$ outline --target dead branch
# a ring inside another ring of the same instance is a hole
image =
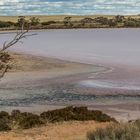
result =
[[[22,40],[23,39],[24,39],[30,36],[37,35],[35,34],[28,34],[29,30],[29,28],[25,30],[24,29],[24,21],[21,26],[21,30],[18,31],[11,41],[7,42],[6,40],[4,43],[1,50],[0,51],[0,80],[3,76],[4,77],[5,74],[10,67],[9,64],[10,57],[5,53],[7,49],[15,45],[16,44],[21,42]]]
[[[21,40],[30,36],[37,35],[35,34],[27,34],[29,30],[25,30],[27,31],[17,32],[14,38],[9,42],[4,42],[2,49],[1,48],[0,53],[3,52],[12,46],[21,41]]]

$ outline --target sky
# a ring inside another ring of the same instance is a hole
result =
[[[132,14],[140,14],[140,0],[0,0],[0,15],[58,15],[67,14],[67,15],[71,14],[76,15],[80,15],[107,14],[121,14],[125,15]]]

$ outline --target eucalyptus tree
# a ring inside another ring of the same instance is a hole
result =
[[[63,23],[64,21],[64,25],[68,27],[72,27],[73,26],[72,21],[71,22],[72,17],[68,16],[66,18],[65,16]]]
[[[18,21],[20,29],[18,30],[17,31],[14,37],[9,41],[5,41],[2,46],[0,50],[0,80],[3,76],[4,78],[5,73],[10,69],[11,69],[11,64],[10,66],[11,61],[11,57],[8,51],[8,49],[12,47],[16,44],[23,41],[21,40],[24,39],[28,37],[29,36],[36,35],[34,34],[28,34],[29,30],[29,26],[26,26],[26,30],[25,27],[25,17],[19,17]]]

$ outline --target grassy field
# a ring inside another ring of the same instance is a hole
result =
[[[103,17],[112,18],[115,16],[113,15],[84,15],[86,16],[78,15],[45,15],[47,16],[43,15],[34,15],[30,16],[25,16],[27,20],[31,18],[32,17],[36,17],[40,19],[40,22],[45,22],[54,20],[52,21],[63,21],[64,17],[68,16],[72,17],[73,22],[74,21],[78,21],[82,19],[87,17],[94,18],[101,16]],[[17,20],[19,16],[0,16],[0,21],[6,21],[17,22]],[[129,15],[124,17],[127,17],[125,18],[129,17],[136,18],[140,18],[140,16],[138,15]]]
[[[31,17],[35,17],[39,18],[41,22],[49,21],[53,20],[54,21],[63,21],[64,19],[64,17],[68,16],[66,15],[57,15],[45,16],[37,15],[33,15],[31,16],[26,16],[26,19],[30,19]],[[3,21],[8,21],[17,22],[18,16],[0,16],[0,20]],[[98,15],[94,16],[96,15],[90,16],[86,15],[88,16],[76,16],[72,15],[74,16],[69,15],[72,17],[72,20],[80,20],[86,17],[90,17],[93,18],[98,17]],[[108,17],[113,17],[111,16],[105,16]]]
[[[78,121],[73,121],[69,122],[64,122],[52,124],[53,123],[48,123],[46,126],[38,127],[26,130],[15,130],[8,132],[0,132],[0,140],[87,140],[86,135],[88,131],[92,131],[98,128],[104,128],[111,124],[110,122],[101,122],[103,123],[92,121],[86,121],[82,122]]]

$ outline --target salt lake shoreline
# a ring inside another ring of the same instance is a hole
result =
[[[103,67],[106,66],[110,68],[111,66],[111,71],[95,74],[92,75],[91,67],[85,68],[87,65],[78,68],[78,70],[76,66],[77,71],[72,71],[67,68],[67,72],[64,70],[62,75],[60,68],[53,73],[49,71],[49,74],[47,79],[45,79],[44,74],[46,73],[44,69],[41,75],[39,72],[40,70],[32,72],[31,70],[25,74],[29,81],[26,83],[27,78],[23,78],[21,82],[17,81],[19,87],[25,84],[29,88],[30,84],[41,87],[41,82],[45,86],[49,87],[50,85],[54,87],[56,85],[63,90],[62,88],[67,89],[62,85],[76,85],[72,94],[63,94],[57,98],[58,94],[52,97],[57,101],[52,100],[51,104],[50,102],[46,104],[53,107],[52,108],[70,105],[86,105],[91,108],[95,108],[100,109],[106,113],[115,116],[120,119],[134,119],[140,117],[140,106],[139,102],[140,96],[140,91],[134,89],[136,84],[139,89],[139,64],[135,63],[138,61],[134,61],[137,56],[138,50],[134,59],[130,57],[126,60],[124,57],[132,54],[128,52],[133,49],[130,42],[128,43],[124,42],[124,40],[135,35],[139,35],[139,29],[132,29],[125,31],[125,29],[116,29],[116,33],[113,29],[93,29],[91,33],[89,30],[78,29],[78,30],[73,29],[73,31],[65,31],[67,30],[43,32],[47,30],[43,30],[38,32],[39,36],[38,41],[43,38],[44,39],[49,39],[44,41],[46,43],[40,44],[40,47],[42,49],[48,53],[41,52],[38,56],[46,56],[59,58],[63,60],[72,60],[77,62],[81,62],[91,64],[90,66],[97,65]],[[25,42],[24,46],[18,52],[29,53],[37,55],[38,53],[36,48],[38,44],[36,41],[36,37],[33,37],[33,39],[36,43],[35,49],[31,41],[29,39],[29,44]],[[79,81],[86,81],[90,79],[92,81],[93,87],[89,87],[89,84],[87,87],[79,85]],[[116,45],[118,40],[122,41],[120,45],[125,54],[120,53],[121,48],[118,50]],[[105,45],[98,41],[105,35],[107,36],[104,41]],[[71,96],[73,96],[81,100],[73,103]],[[88,100],[95,98],[101,97],[102,100],[99,100],[97,104],[95,99],[88,102]],[[79,37],[83,39],[82,44],[78,44],[77,40]],[[58,43],[54,44],[51,42],[52,37],[55,38]],[[137,51],[138,41],[136,36],[133,40],[137,42],[135,46]],[[108,88],[103,88],[101,84],[110,84]],[[98,84],[98,81],[105,81],[105,83],[100,83],[99,87],[94,87]],[[14,88],[16,86],[12,83],[6,87]],[[126,89],[119,89],[122,85],[122,88],[126,86],[123,84],[128,84]],[[89,34],[90,36],[90,40],[86,40],[85,37]],[[86,41],[89,41],[89,45],[85,49]],[[66,39],[67,43],[62,41],[66,34]],[[106,44],[107,41],[111,41],[111,36],[113,36],[113,41]],[[58,51],[57,53],[57,49],[64,49],[64,52]],[[24,73],[20,72],[22,71],[18,72],[18,77]],[[65,100],[56,104],[61,98]],[[122,36],[127,34],[126,33],[131,35],[127,37]],[[65,46],[70,49],[69,55],[68,52]],[[33,81],[39,79],[38,82],[33,83]],[[36,76],[38,79],[31,79]],[[76,53],[72,54],[75,50],[76,48]],[[82,69],[84,73],[80,74]],[[41,109],[46,107],[40,106]],[[75,55],[78,51],[79,55]],[[10,101],[10,105],[14,105]],[[99,55],[98,52],[98,45],[99,47]],[[134,87],[131,86],[131,84],[134,84]],[[25,91],[30,93],[30,90]],[[114,54],[115,49],[117,53]],[[118,58],[117,52],[120,56]],[[120,37],[120,31],[122,35]],[[95,35],[95,38],[91,37]],[[27,46],[31,46],[28,49]],[[102,48],[103,46],[108,48]],[[69,99],[67,101],[67,95]],[[46,85],[43,83],[48,83]],[[36,30],[35,32],[40,31]],[[12,73],[9,74],[12,76]],[[94,82],[97,82],[95,85]],[[87,102],[85,99],[88,99]],[[101,32],[97,31],[101,30]],[[95,43],[95,45],[91,44]],[[109,51],[109,53],[105,52]],[[59,72],[59,76],[57,75]],[[81,59],[80,57],[81,53]],[[71,101],[72,102],[66,102]],[[98,64],[103,64],[99,65]]]
[[[28,57],[35,60],[36,63],[36,58],[38,58],[41,60],[45,59],[51,61],[55,61],[52,63],[58,63],[67,64],[68,68],[63,68],[63,66],[60,68],[55,68],[54,66],[54,72],[53,70],[53,66],[49,71],[49,68],[46,72],[47,66],[46,68],[42,70],[42,68],[37,70],[38,71],[33,71],[32,66],[30,70],[19,71],[13,70],[14,71],[8,73],[5,78],[1,81],[0,88],[6,85],[5,89],[8,88],[22,88],[20,87],[28,88],[34,84],[36,87],[36,82],[33,81],[38,81],[40,86],[42,82],[42,85],[45,81],[46,82],[48,87],[50,86],[54,86],[55,84],[61,87],[61,85],[59,85],[59,82],[65,83],[67,85],[74,83],[80,80],[85,79],[92,75],[92,77],[99,77],[97,76],[101,74],[101,75],[108,74],[112,72],[112,68],[109,68],[101,66],[92,65],[80,63],[65,61],[53,58],[47,58],[39,56],[35,56],[26,54],[15,54],[22,57],[28,59]],[[70,105],[87,106],[91,109],[96,109],[101,110],[106,113],[114,117],[119,120],[125,120],[134,119],[140,117],[140,115],[139,110],[131,109],[132,104],[122,104],[122,105],[119,103],[107,105],[97,103],[89,104],[91,103],[83,102],[82,105],[80,101],[79,103],[74,102],[68,103],[68,104],[64,102],[64,103],[49,104],[49,103],[42,105],[38,105],[33,104],[28,106],[18,106],[20,107],[13,106],[1,108],[0,110],[4,110],[10,112],[11,110],[18,109],[22,111],[32,112],[37,114],[47,110],[50,110],[62,108]],[[96,90],[91,89],[91,91],[88,87],[85,92],[85,94],[89,95],[91,94],[92,95],[94,91],[96,94]],[[84,90],[84,87],[78,87],[75,92],[82,90]],[[17,79],[22,79],[22,82],[18,82],[20,81]],[[136,106],[140,106],[137,104],[133,105]],[[128,119],[128,113],[130,117]],[[84,69],[81,71],[79,70]],[[34,65],[34,63],[31,64]],[[14,85],[13,83],[14,80]],[[24,86],[25,83],[25,87]]]
[[[58,30],[89,30],[87,29],[92,30],[117,30],[132,29],[136,29],[140,30],[140,28],[138,27],[127,27],[129,28],[125,27],[124,28],[120,27],[119,28],[117,27],[115,28],[70,28],[62,29],[64,28],[60,29],[62,28],[58,29],[33,29],[29,30],[29,32],[27,33],[34,32],[41,32],[46,31],[49,30],[47,31],[53,30],[51,31],[55,30],[53,31]],[[0,34],[11,34],[16,33],[21,30],[0,30]]]

